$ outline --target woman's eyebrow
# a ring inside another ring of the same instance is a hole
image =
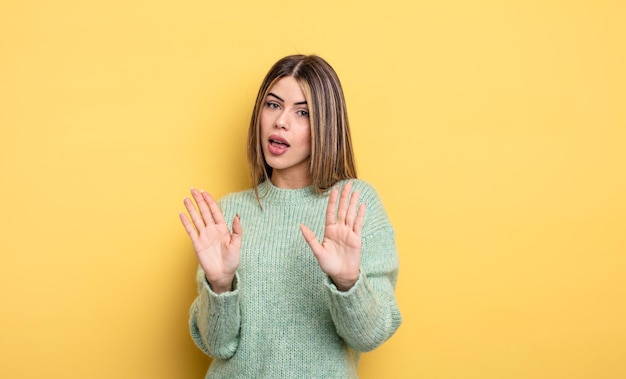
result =
[[[275,94],[270,92],[269,94],[268,92],[268,96],[270,96],[274,97],[280,101],[284,103],[285,101],[280,97]],[[307,101],[306,100],[304,101],[294,103],[294,105],[307,105]]]
[[[279,101],[284,102],[284,100],[280,97],[275,94],[270,92],[269,94],[268,92],[268,96],[272,96],[279,100]]]

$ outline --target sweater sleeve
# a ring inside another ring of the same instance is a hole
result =
[[[240,317],[238,284],[239,280],[238,274],[236,274],[233,285],[233,291],[223,293],[219,295],[212,291],[205,277],[203,270],[199,267],[197,276],[198,286],[198,296],[191,305],[189,325],[191,337],[199,348],[208,355],[215,358],[228,359],[236,352],[239,343]]]
[[[398,274],[399,263],[397,250],[395,242],[395,234],[383,207],[373,189],[369,195],[364,191],[367,210],[363,232],[361,270],[358,280],[350,290],[343,292],[339,291],[328,277],[325,286],[328,304],[332,318],[338,333],[350,347],[358,351],[371,351],[379,346],[393,335],[400,325],[402,320],[394,292]]]

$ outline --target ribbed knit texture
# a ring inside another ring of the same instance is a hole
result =
[[[269,378],[273,379],[340,378],[356,378],[360,352],[372,350],[392,336],[401,323],[401,317],[393,294],[398,272],[398,259],[393,229],[381,202],[374,189],[362,180],[353,180],[353,189],[360,192],[360,201],[366,203],[366,216],[363,231],[361,273],[357,282],[349,291],[340,292],[323,272],[299,229],[301,223],[310,227],[321,242],[323,235],[328,195],[317,195],[311,187],[292,190],[276,188],[268,180],[260,185],[259,191],[262,196],[262,210],[252,190],[230,194],[218,202],[229,225],[235,215],[239,213],[243,229],[241,260],[233,291],[217,295],[210,288],[200,268],[198,272],[198,296],[191,307],[190,322],[191,335],[198,347],[213,358],[206,378]],[[337,184],[341,188],[346,182]]]

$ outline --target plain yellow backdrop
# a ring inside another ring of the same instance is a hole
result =
[[[497,0],[260,2],[254,1],[24,1],[0,2],[0,378],[202,378],[210,361],[194,347],[187,330],[188,308],[195,295],[196,259],[176,215],[190,186],[208,189],[216,196],[249,187],[245,157],[245,134],[256,91],[269,66],[282,55],[317,52],[333,64],[344,84],[353,129],[359,173],[379,190],[396,229],[402,267],[396,294],[405,320],[398,333],[378,350],[362,355],[361,378],[626,378],[626,8],[624,1],[501,1]]]

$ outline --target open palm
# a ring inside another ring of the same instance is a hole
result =
[[[238,215],[234,218],[232,226],[232,235],[225,222],[221,210],[210,194],[192,189],[191,193],[197,207],[191,199],[185,198],[184,204],[191,218],[191,222],[184,213],[180,213],[180,219],[191,240],[198,259],[208,281],[214,291],[220,293],[231,289],[234,276],[240,262],[240,254],[242,229]]]
[[[358,206],[359,192],[351,193],[352,183],[348,182],[342,190],[337,208],[338,188],[332,189],[327,206],[324,236],[320,244],[311,229],[305,225],[301,225],[302,234],[312,250],[323,272],[329,276],[340,290],[346,290],[352,287],[358,278],[360,270],[361,251],[362,239],[361,235],[365,214],[365,203]]]

